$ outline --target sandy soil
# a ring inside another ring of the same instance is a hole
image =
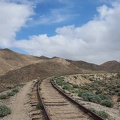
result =
[[[78,74],[74,75],[68,75],[63,78],[65,78],[65,82],[66,81],[73,84],[81,85],[87,83],[91,83],[91,81],[87,79],[84,78],[84,76],[83,78],[81,74]]]
[[[0,119],[1,120],[31,120],[27,111],[29,110],[27,110],[29,106],[28,107],[28,103],[27,105],[29,98],[28,100],[28,95],[26,94],[30,93],[30,89],[31,89],[32,82],[30,82],[28,83],[21,89],[19,93],[14,96],[15,97],[10,98],[10,100],[6,103],[8,107],[9,106],[11,108],[12,112],[11,114],[5,117],[1,118]]]

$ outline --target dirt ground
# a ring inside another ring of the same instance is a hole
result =
[[[4,101],[0,101],[1,102],[5,104],[9,107],[10,107],[10,108],[12,112],[11,114],[2,118],[0,118],[0,120],[31,120],[28,113],[29,106],[28,101],[29,101],[28,96],[29,92],[30,93],[32,82],[27,83],[22,89],[21,89],[19,93],[18,93],[14,96],[9,99]]]

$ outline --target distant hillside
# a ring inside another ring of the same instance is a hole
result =
[[[28,55],[23,55],[12,51],[8,49],[0,49],[0,75],[4,75],[6,73],[11,70],[17,69],[30,64],[37,63],[40,59],[39,58]]]
[[[112,72],[116,72],[120,71],[120,62],[116,61],[110,61],[106,62],[101,65],[100,64],[101,69],[105,70],[106,71]]]
[[[102,70],[99,65],[94,64],[85,62],[86,61],[78,61],[66,60],[69,62],[75,65],[79,68],[81,68],[89,70],[94,70],[95,72],[95,70],[99,71]]]
[[[48,76],[63,75],[68,74],[83,73],[82,69],[76,68],[77,67],[71,64],[65,64],[59,61],[60,60],[55,61],[51,60],[45,60],[47,61],[43,61],[43,62],[30,65],[23,67],[19,69],[10,71],[6,74],[0,77],[0,82],[3,83],[17,83],[15,84],[19,83],[29,81],[37,78],[38,77],[42,78],[41,79]]]

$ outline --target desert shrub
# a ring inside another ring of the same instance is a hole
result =
[[[83,93],[87,92],[85,91],[78,91],[78,96],[81,97]]]
[[[63,84],[63,80],[59,78],[55,78],[56,82],[59,86],[62,86]]]
[[[15,88],[11,91],[16,93],[19,92],[19,89],[17,88]]]
[[[36,107],[38,109],[44,109],[43,104],[42,103],[38,103]]]
[[[14,96],[15,94],[15,92],[10,91],[12,92],[7,92],[7,96]]]
[[[69,91],[71,90],[71,86],[67,84],[68,85],[65,85],[61,88],[63,89]]]
[[[85,90],[89,90],[90,88],[90,86],[88,85],[85,85],[81,86],[81,89]]]
[[[11,113],[10,107],[9,109],[6,105],[0,105],[0,117],[3,117]]]
[[[94,81],[94,78],[89,78],[90,81]]]
[[[120,85],[118,85],[115,87],[120,88]]]
[[[117,95],[120,96],[120,92],[119,91]]]
[[[79,85],[73,84],[73,88],[79,88]]]
[[[93,108],[90,108],[90,112],[91,111],[101,117],[106,119],[107,118],[109,117],[109,114],[104,111],[98,111]]]
[[[102,117],[103,118],[108,118],[109,116],[109,114],[104,111],[98,111],[98,115]]]
[[[97,95],[99,96],[101,100],[110,100],[110,99],[107,95],[101,94]]]
[[[76,78],[77,80],[77,76],[73,76],[75,80]]]
[[[117,100],[117,102],[120,102],[120,95]]]
[[[101,94],[102,92],[102,91],[98,89],[98,91],[97,89],[95,93],[97,94]]]
[[[102,100],[101,103],[101,105],[108,107],[113,107],[114,103],[110,100]]]
[[[93,108],[90,108],[89,110],[94,113],[98,112]]]
[[[120,72],[117,73],[117,78],[120,78]]]
[[[100,103],[101,101],[100,97],[92,93],[88,92],[84,93],[83,93],[81,97],[86,101],[88,101],[96,103]]]
[[[0,99],[7,99],[7,95],[5,94],[1,94],[0,97]]]
[[[120,93],[120,88],[116,88],[114,91],[118,93],[119,91]]]

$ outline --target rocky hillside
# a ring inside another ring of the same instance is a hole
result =
[[[119,72],[120,70],[120,62],[116,61],[110,61],[106,62],[101,65],[100,64],[101,69],[106,70],[104,71],[115,72]]]
[[[94,64],[92,63],[88,63],[84,61],[78,61],[66,60],[69,62],[75,65],[79,68],[87,69],[88,70],[92,70],[97,71],[95,70],[99,71],[102,70],[99,65]]]
[[[0,49],[0,75],[3,75],[9,71],[12,70],[20,68],[30,64],[37,63],[40,59],[39,58],[28,55],[23,55],[12,51],[8,49]]]
[[[45,61],[34,64],[29,65],[16,70],[9,71],[9,72],[4,75],[0,77],[0,82],[3,84],[16,84],[25,82],[30,81],[37,78],[38,77],[42,78],[41,79],[45,77],[59,75],[72,74],[81,73],[83,72],[82,69],[76,68],[77,67],[71,64],[66,64],[62,62],[59,60],[45,60]]]

